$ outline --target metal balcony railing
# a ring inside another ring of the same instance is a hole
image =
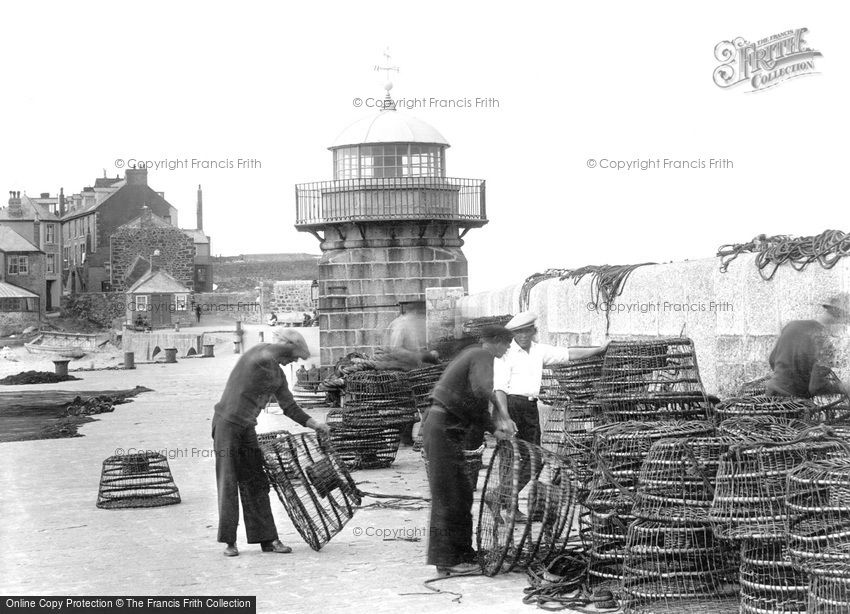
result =
[[[309,183],[296,185],[296,227],[305,228],[350,222],[417,220],[436,220],[455,221],[468,226],[479,226],[486,223],[485,180],[437,177],[393,177],[381,178],[339,180]]]

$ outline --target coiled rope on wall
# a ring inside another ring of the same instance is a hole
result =
[[[803,271],[810,263],[817,262],[824,268],[832,269],[842,257],[850,256],[850,234],[837,230],[827,230],[818,235],[803,237],[794,237],[786,235],[768,236],[761,234],[748,243],[722,245],[716,255],[721,258],[720,270],[725,273],[730,263],[742,253],[756,253],[756,265],[762,278],[768,282],[772,279],[781,265],[788,263],[797,271]]]
[[[556,277],[563,278],[563,275],[569,272],[567,269],[548,269],[543,273],[536,273],[526,278],[520,291],[519,302],[519,311],[525,311],[529,309],[530,303],[530,293],[533,287],[544,280]]]

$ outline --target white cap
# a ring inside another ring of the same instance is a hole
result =
[[[515,315],[504,327],[511,331],[516,331],[534,325],[537,319],[537,314],[531,311],[524,311]]]

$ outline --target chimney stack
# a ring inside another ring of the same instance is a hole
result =
[[[136,169],[126,169],[125,174],[125,178],[127,185],[147,185],[147,168],[138,168]]]
[[[64,192],[64,188],[60,188],[58,200],[59,212],[60,219],[65,214],[66,204]]]
[[[20,191],[9,191],[10,197],[8,203],[9,217],[18,217],[22,216],[22,209],[20,195]]]
[[[197,230],[203,230],[203,213],[202,190],[200,183],[197,192]]]

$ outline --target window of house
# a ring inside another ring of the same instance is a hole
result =
[[[70,246],[65,246],[62,248],[63,264],[63,269],[69,268],[70,264]]]
[[[54,244],[56,237],[55,228],[55,224],[49,223],[45,227],[45,243],[50,244]]]
[[[8,263],[7,270],[7,274],[12,275],[28,275],[28,256],[12,255],[7,258]]]
[[[196,276],[198,281],[201,282],[206,281],[206,269],[203,267],[198,267],[196,270]]]
[[[135,295],[135,305],[136,311],[147,311],[149,306],[149,295]]]
[[[188,294],[174,294],[174,306],[176,311],[186,311],[188,302]]]
[[[46,271],[49,275],[55,273],[56,267],[56,254],[47,254],[46,267]]]

